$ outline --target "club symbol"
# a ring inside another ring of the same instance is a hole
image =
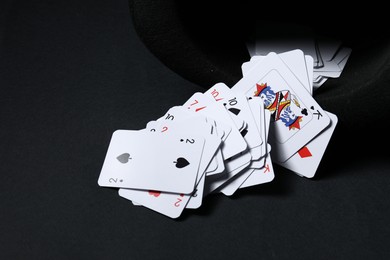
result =
[[[305,108],[301,110],[301,113],[306,116],[308,115],[307,109]]]
[[[314,110],[314,106],[309,107],[313,110]]]
[[[133,159],[131,158],[129,153],[124,153],[116,157],[118,161],[122,163],[123,164],[127,163],[130,160],[128,159]]]
[[[172,163],[175,163],[175,166],[180,169],[181,168],[183,168],[189,165],[190,164],[185,158],[181,157],[178,157],[180,158],[176,158],[178,159]]]

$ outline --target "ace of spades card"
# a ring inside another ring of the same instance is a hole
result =
[[[325,128],[329,125],[330,119],[327,115],[292,72],[282,61],[276,53],[269,53],[262,61],[257,63],[249,73],[233,86],[232,90],[243,93],[248,97],[253,96],[259,96],[263,100],[265,108],[271,112],[271,118],[270,135],[269,140],[274,152],[273,155],[277,161],[284,162],[298,151],[302,147],[315,137]]]

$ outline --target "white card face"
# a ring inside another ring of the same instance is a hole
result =
[[[246,150],[247,148],[247,144],[244,139],[241,135],[235,124],[228,113],[223,104],[216,102],[209,97],[201,93],[196,93],[182,106],[193,112],[203,114],[215,120],[217,124],[218,130],[221,126],[225,133],[229,133],[223,143],[221,148],[224,159],[228,159]]]
[[[246,123],[246,127],[241,133],[245,140],[248,145],[248,148],[251,149],[260,146],[263,142],[258,129],[256,123],[245,95],[233,91],[223,83],[218,83],[208,90],[205,94],[209,94],[213,96],[217,102],[222,102],[226,109],[239,118]]]
[[[240,155],[238,155],[229,160],[225,161],[225,172],[222,177],[214,178],[210,177],[208,180],[213,180],[213,181],[209,183],[206,178],[206,186],[205,191],[206,189],[208,194],[209,193],[214,191],[220,187],[226,182],[232,178],[237,174],[249,166],[251,161],[251,156],[249,152],[249,151],[246,152]]]
[[[308,76],[307,69],[306,61],[304,53],[300,50],[295,50],[287,52],[286,52],[279,55],[279,56],[282,60],[288,67],[302,84],[309,92],[311,89]]]
[[[119,195],[124,198],[130,200],[139,205],[141,205],[158,212],[171,218],[176,218],[180,216],[183,210],[190,199],[191,195],[180,194],[170,193],[165,193],[153,190],[145,191],[141,193],[136,190],[128,189],[119,189]]]
[[[245,180],[252,174],[254,170],[256,169],[248,168],[240,172],[239,176],[237,176],[231,179],[228,183],[223,185],[223,187],[219,189],[220,192],[227,196],[232,196],[240,187]]]
[[[248,162],[231,171],[227,172],[224,173],[224,175],[218,178],[214,178],[212,177],[206,178],[204,190],[204,196],[210,193],[215,191],[219,188],[225,183],[245,169],[249,166],[250,162]],[[250,158],[249,152],[247,156],[249,156]]]
[[[123,130],[118,130],[113,133],[98,181],[99,186],[165,191],[168,192],[189,194],[194,190],[204,145],[205,141],[202,136],[192,135],[188,133],[183,133],[176,136],[166,135],[158,135],[143,131]]]
[[[239,188],[243,188],[257,185],[270,182],[274,179],[275,176],[271,157],[270,153],[268,153],[266,158],[265,161],[264,167],[259,169],[255,169],[249,176],[250,177],[246,178]]]
[[[213,159],[215,159],[217,166],[217,168],[216,169],[212,171],[208,171],[209,169],[209,167],[206,171],[206,175],[209,176],[222,173],[225,169],[223,156],[222,154],[221,145],[220,147],[215,154]],[[212,124],[213,128],[213,134],[215,134],[221,139],[223,138],[221,133],[216,124],[215,120],[211,119],[212,118],[207,118],[207,121]]]
[[[205,139],[205,143],[203,152],[199,168],[199,173],[197,177],[197,183],[205,172],[213,157],[217,150],[221,146],[221,141],[217,135],[212,134],[212,126],[206,121],[204,117],[195,116],[190,118],[184,119],[177,119],[173,121],[169,120],[165,120],[157,121],[157,124],[154,129],[159,133],[174,135],[178,135],[181,133],[193,133],[201,136]],[[176,115],[175,111],[170,111],[171,117]]]
[[[202,135],[206,140],[198,175],[195,195],[178,194],[156,191],[135,190],[127,189],[121,190],[119,194],[123,197],[136,202],[148,208],[159,212],[174,219],[179,216],[185,207],[191,208],[200,207],[202,200],[204,182],[204,173],[213,155],[218,148],[221,142],[220,138],[211,132],[212,125],[209,124],[203,116],[193,116],[189,118],[183,118],[179,116],[181,112],[182,107],[176,107],[169,110],[166,115],[160,119],[151,128],[147,129],[157,134],[167,134],[176,135],[179,133],[184,132],[188,133],[195,132]],[[192,204],[188,203],[190,199],[192,199]],[[148,124],[149,128],[153,125]]]
[[[195,209],[199,208],[202,204],[204,191],[204,187],[205,183],[206,175],[203,175],[200,181],[196,187],[196,189],[194,193],[190,198],[186,206],[186,208],[191,209]]]
[[[218,103],[223,104],[226,108],[226,104],[230,101],[228,100],[234,97],[231,96],[232,93],[231,89],[223,83],[217,83],[212,87],[204,93],[204,95]],[[229,114],[235,124],[236,128],[240,130],[245,127],[245,123],[243,119],[244,118],[239,117],[234,113],[230,110],[228,114]]]
[[[258,160],[266,155],[266,136],[265,129],[266,131],[265,123],[264,104],[261,98],[259,97],[249,97],[248,102],[249,105],[251,109],[253,115],[256,121],[256,123],[258,127],[260,136],[263,141],[260,147],[259,156],[256,157],[252,156],[253,161],[254,160]]]
[[[313,76],[314,68],[314,62],[312,57],[308,55],[305,55],[306,65],[308,75],[309,85],[310,88],[309,91],[310,94],[313,95],[313,80],[314,74]]]
[[[267,143],[270,124],[271,118],[270,119],[271,114],[269,110],[265,110],[264,107],[263,103],[260,97],[252,97],[250,101],[251,101],[258,103],[255,105],[260,105],[262,114],[261,119],[262,138],[266,141],[265,142],[262,146],[262,155],[260,159],[252,161],[249,167],[251,168],[258,169],[264,167],[266,156],[269,151],[267,150],[269,146]]]
[[[297,173],[298,175],[310,178],[314,177],[325,151],[328,144],[334,131],[338,121],[337,116],[329,112],[326,112],[331,119],[331,125],[327,128],[316,137],[303,147],[294,155],[286,161],[281,163],[277,162],[280,165]]]
[[[272,112],[273,121],[271,124],[270,144],[274,147],[275,156],[278,161],[285,161],[323,130],[330,122],[329,118],[318,104],[300,82],[275,53],[270,53],[263,61],[259,63],[251,70],[249,74],[240,80],[233,88],[235,91],[244,93],[248,96],[259,96],[262,98],[266,109]]]
[[[312,93],[312,83],[310,83],[305,56],[301,50],[295,50],[291,51],[278,54],[281,59],[293,73],[298,79],[306,89]],[[248,74],[251,69],[259,62],[263,60],[265,56],[254,56],[249,63],[244,63],[242,66],[242,71],[244,76]],[[311,57],[311,75],[313,70],[313,62]]]

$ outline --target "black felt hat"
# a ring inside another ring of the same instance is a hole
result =
[[[303,27],[310,28],[315,37],[326,37],[341,41],[343,45],[352,49],[352,53],[340,78],[328,80],[314,95],[319,104],[326,110],[335,113],[339,118],[340,125],[345,129],[383,129],[383,124],[390,115],[390,43],[386,16],[380,6],[364,6],[360,10],[349,6],[342,7],[330,2],[318,7],[304,5],[300,6],[295,2],[286,7],[281,3],[245,3],[238,1],[179,1],[169,0],[163,1],[129,0],[131,15],[136,29],[141,39],[154,55],[175,72],[187,79],[207,89],[217,82],[223,82],[231,87],[242,77],[241,64],[250,59],[246,43],[258,25],[262,21],[299,25]],[[303,33],[291,31],[287,37],[294,37],[294,33]],[[279,33],[275,27],[274,34]],[[266,31],[272,31],[272,26]]]

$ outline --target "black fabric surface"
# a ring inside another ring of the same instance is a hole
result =
[[[388,91],[382,96],[379,103],[372,102],[373,115],[366,113],[362,115],[369,122],[362,124],[357,118],[364,109],[332,106],[332,97],[341,91],[337,87],[348,79],[343,77],[323,86],[323,97],[318,96],[320,104],[340,117],[341,124],[336,130],[314,179],[303,179],[275,164],[276,179],[268,184],[241,190],[229,198],[218,194],[207,197],[199,210],[186,210],[179,219],[173,220],[145,208],[137,207],[118,196],[117,190],[99,187],[97,181],[112,132],[118,129],[142,129],[148,121],[156,119],[173,106],[182,104],[195,92],[202,90],[216,79],[232,83],[239,76],[236,64],[242,56],[238,54],[235,62],[225,65],[237,71],[233,76],[223,74],[227,69],[215,66],[220,75],[205,82],[205,74],[200,72],[194,81],[175,71],[150,50],[141,39],[131,16],[132,11],[127,1],[43,1],[7,0],[0,3],[0,159],[0,259],[269,259],[388,259],[390,255],[390,203],[388,198],[390,189],[387,128],[383,125],[388,115]],[[354,66],[380,66],[367,53],[368,65],[362,61],[348,65],[344,74],[354,83]],[[381,74],[372,79],[381,90],[388,86],[388,75]],[[209,57],[194,56],[187,68],[198,68]],[[379,62],[387,60],[386,52],[374,58]],[[360,100],[364,99],[357,90],[350,93]],[[161,48],[168,48],[169,42],[160,41]],[[168,7],[160,11],[171,12]],[[348,105],[355,100],[346,100]],[[158,26],[164,27],[163,21]]]

